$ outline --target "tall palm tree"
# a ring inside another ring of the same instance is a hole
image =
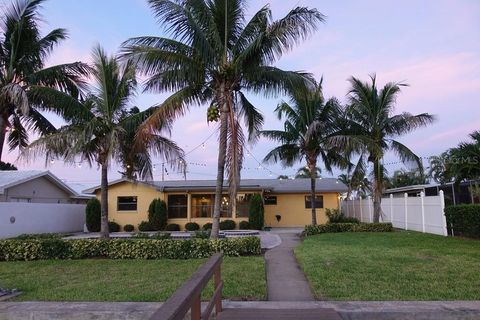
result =
[[[361,81],[354,77],[349,79],[351,87],[348,97],[350,105],[347,109],[347,114],[351,131],[349,141],[351,146],[355,146],[362,156],[373,164],[374,184],[374,221],[378,223],[381,212],[381,200],[384,187],[381,160],[387,151],[394,151],[403,162],[414,162],[420,170],[422,166],[421,159],[405,145],[395,139],[418,128],[426,126],[434,121],[434,117],[426,113],[415,115],[405,112],[397,115],[393,115],[396,99],[404,83],[387,83],[381,90],[377,89],[376,76],[372,75],[370,83]]]
[[[298,179],[311,178],[311,173],[310,168],[306,167],[302,167],[298,169],[295,175],[295,179]],[[317,178],[320,177],[321,173],[321,169],[319,167],[315,167],[315,168],[313,171],[315,175]]]
[[[259,10],[249,21],[245,21],[247,0],[148,0],[149,4],[158,20],[171,35],[171,38],[155,37],[141,37],[128,40],[124,46],[124,55],[135,60],[143,71],[149,78],[146,83],[145,90],[155,92],[174,91],[175,93],[162,103],[162,108],[145,122],[144,128],[138,138],[140,141],[147,140],[151,128],[155,128],[164,120],[184,115],[192,105],[206,105],[219,111],[219,142],[216,189],[211,238],[218,237],[220,211],[225,168],[228,174],[230,189],[238,188],[243,157],[243,131],[240,125],[242,119],[246,126],[250,141],[254,140],[255,134],[261,127],[263,119],[259,111],[247,98],[246,93],[262,93],[268,96],[285,92],[287,88],[304,84],[310,79],[309,75],[296,72],[282,70],[273,66],[277,59],[310,34],[325,17],[315,9],[298,7],[290,11],[284,18],[274,21],[268,5]]]
[[[7,8],[0,24],[0,161],[4,148],[4,144],[7,137],[10,149],[23,148],[28,145],[28,131],[33,131],[38,134],[43,135],[54,132],[55,128],[41,113],[41,111],[48,110],[62,114],[67,111],[62,104],[56,103],[47,107],[42,100],[52,91],[59,90],[70,94],[75,97],[79,96],[85,84],[82,78],[89,73],[89,67],[81,62],[45,67],[45,63],[55,47],[63,40],[67,38],[67,33],[65,29],[54,29],[44,36],[40,34],[38,25],[40,20],[38,11],[44,0],[17,0]]]
[[[78,101],[63,93],[64,103],[75,112],[75,117],[66,118],[68,124],[54,133],[38,139],[30,145],[31,151],[26,151],[26,156],[36,156],[44,154],[48,157],[61,157],[68,161],[74,161],[79,157],[90,164],[96,163],[101,169],[101,237],[109,237],[108,222],[108,168],[114,161],[121,162],[124,155],[121,148],[133,128],[137,128],[150,115],[158,110],[153,109],[131,114],[126,114],[127,109],[134,95],[137,83],[134,63],[128,61],[122,65],[114,57],[108,57],[101,47],[96,47],[93,51],[94,68],[93,75],[95,84],[90,93],[85,100]],[[133,156],[144,152],[153,151],[169,160],[183,158],[183,152],[175,143],[160,135],[161,130],[170,128],[164,127],[155,129],[149,142],[140,149],[134,151]]]
[[[300,161],[305,160],[308,168],[311,182],[311,194],[312,224],[317,225],[315,202],[317,169],[318,157],[320,157],[327,171],[332,172],[332,166],[337,165],[344,166],[348,163],[336,148],[331,146],[330,140],[338,134],[340,129],[338,117],[341,113],[340,107],[335,97],[325,101],[322,90],[322,82],[313,84],[313,88],[298,88],[290,93],[292,103],[283,102],[278,105],[276,112],[280,120],[285,119],[283,130],[271,130],[261,131],[262,136],[280,143],[280,145],[269,152],[264,158],[264,162],[280,162],[285,166],[291,166]]]

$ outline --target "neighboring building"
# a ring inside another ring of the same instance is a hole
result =
[[[422,191],[427,196],[437,196],[441,189],[444,193],[446,205],[469,204],[476,203],[480,203],[480,196],[474,193],[475,186],[480,185],[480,181],[466,181],[460,183],[457,187],[452,183],[447,183],[443,185],[437,184],[433,184],[415,185],[390,189],[385,190],[382,196],[387,197],[391,194],[395,197],[403,197],[406,192],[409,197],[419,197]]]
[[[37,203],[51,203],[74,204],[82,204],[92,197],[88,195],[83,195],[78,193],[65,183],[59,179],[50,172],[46,170],[21,170],[15,171],[0,171],[0,202],[14,202]]]
[[[196,222],[201,226],[212,221],[216,180],[169,181],[148,183],[144,182],[136,182],[125,179],[110,182],[108,191],[109,219],[121,225],[132,224],[136,229],[140,222],[148,220],[148,208],[152,200],[156,198],[162,199],[167,203],[169,223],[177,223],[183,228],[187,222]],[[228,189],[225,185],[221,213],[222,218],[235,220],[238,226],[239,221],[248,220],[248,212],[249,200],[253,194],[258,193],[263,195],[265,206],[265,225],[272,227],[302,227],[311,223],[310,194],[310,179],[279,180],[269,179],[246,179],[241,181],[240,188],[237,197],[237,210],[228,210],[229,204]],[[325,208],[339,208],[339,194],[347,191],[346,186],[335,179],[325,178],[316,180],[317,200],[317,223],[326,223]],[[95,187],[84,191],[86,193],[95,194],[100,200],[100,187]]]

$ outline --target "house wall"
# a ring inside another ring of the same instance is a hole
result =
[[[185,192],[162,193],[152,188],[139,183],[123,182],[109,187],[109,220],[120,224],[122,227],[127,224],[132,224],[137,229],[140,222],[148,220],[148,207],[153,199],[159,198],[167,202],[169,194],[185,194]],[[277,196],[277,205],[265,205],[265,225],[272,227],[302,227],[311,223],[311,209],[305,209],[305,197],[308,193],[303,194],[268,194]],[[212,221],[211,217],[205,218],[191,218],[191,199],[189,196],[187,218],[179,219],[169,219],[167,223],[177,223],[183,229],[187,222],[196,222],[201,226]],[[137,211],[117,211],[117,198],[121,196],[129,197],[132,196],[137,196]],[[338,193],[317,193],[324,196],[324,208],[338,208]],[[318,223],[323,223],[327,221],[325,214],[325,209],[317,209],[317,219]],[[220,220],[230,219],[235,221],[238,225],[240,221],[248,220],[248,217],[227,217]],[[213,194],[213,192],[190,192],[189,195],[200,194]],[[242,191],[242,193],[258,193],[258,191]],[[283,218],[278,222],[276,218],[277,213]],[[96,195],[100,200],[100,190]]]
[[[268,196],[277,196],[277,205],[265,205],[265,225],[271,227],[303,227],[306,225],[311,224],[312,218],[311,209],[305,209],[305,196],[310,194],[273,194],[273,193]],[[338,193],[316,193],[323,196],[323,208],[316,209],[317,217],[317,223],[321,224],[327,222],[327,218],[325,214],[325,208],[336,209],[339,205]],[[276,215],[280,215],[281,217],[280,221],[277,221]]]
[[[26,203],[29,198],[29,202],[34,203],[71,203],[72,201],[69,194],[45,177],[39,177],[12,187],[5,190],[3,199],[0,198],[1,201],[6,202],[17,202],[17,198],[25,199]]]

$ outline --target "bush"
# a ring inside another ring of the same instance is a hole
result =
[[[224,220],[220,222],[219,226],[220,230],[234,230],[236,228],[236,224],[235,221],[231,220]]]
[[[20,261],[58,259],[76,259],[97,258],[120,259],[187,259],[206,258],[217,252],[222,252],[227,256],[257,255],[261,253],[260,238],[256,237],[246,237],[242,238],[235,238],[212,240],[202,239],[180,240],[134,239],[80,239],[70,240],[48,239],[26,240],[0,240],[0,261]]]
[[[142,221],[138,226],[138,230],[143,232],[148,231],[154,231],[153,227],[150,222],[146,221]]]
[[[167,208],[166,204],[163,200],[159,199],[154,199],[151,203],[148,210],[148,220],[154,230],[164,230],[167,224]]]
[[[101,226],[101,205],[99,200],[95,198],[88,200],[88,201],[86,205],[86,225],[89,232],[100,232]]]
[[[207,223],[205,224],[204,224],[202,228],[204,231],[211,230],[212,228],[212,223]]]
[[[200,229],[200,227],[198,223],[192,222],[190,222],[185,224],[185,229],[188,231],[196,231]]]
[[[201,239],[208,239],[210,236],[210,231],[206,231],[199,230],[195,231],[195,233],[194,238]]]
[[[180,226],[177,224],[168,224],[165,229],[167,231],[180,231]]]
[[[445,208],[445,214],[447,222],[447,227],[450,234],[457,235],[479,238],[480,236],[480,205],[468,204],[461,204],[463,205],[451,206]]]
[[[251,199],[249,207],[249,224],[251,228],[251,229],[262,230],[264,226],[264,211],[263,200],[260,194],[254,194]]]
[[[241,221],[239,224],[239,229],[243,230],[247,230],[250,229],[250,225],[248,221]]]
[[[327,222],[332,223],[354,223],[359,224],[360,222],[357,218],[351,217],[347,217],[337,209],[328,209],[328,207],[325,211],[329,221]]]
[[[134,226],[130,224],[126,224],[123,228],[124,231],[127,232],[133,232],[134,230]]]
[[[328,223],[330,224],[312,225],[305,226],[304,235],[309,236],[317,234],[327,233],[350,232],[389,232],[393,231],[393,227],[391,223],[370,223],[366,224],[346,223]]]
[[[171,234],[167,232],[160,232],[158,233],[157,233],[151,236],[150,238],[159,240],[170,239],[171,239]]]
[[[109,221],[108,225],[109,229],[109,232],[119,232],[120,230],[121,229],[119,224],[115,222],[111,221]]]

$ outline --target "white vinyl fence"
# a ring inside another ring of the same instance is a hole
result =
[[[73,232],[82,231],[85,223],[85,205],[81,204],[71,204],[17,203],[6,202],[0,204],[0,238],[14,237],[23,234],[54,233]]]
[[[380,218],[380,222],[391,222],[395,228],[410,230],[447,236],[446,219],[444,215],[444,195],[442,190],[438,196],[426,196],[422,193],[420,197],[409,197],[405,192],[404,197],[397,198],[392,195],[388,198],[382,198],[381,208],[383,213]],[[350,200],[344,200],[341,205],[342,211],[347,217],[354,217],[358,219],[362,222],[373,222],[373,200],[369,197],[368,199]]]

